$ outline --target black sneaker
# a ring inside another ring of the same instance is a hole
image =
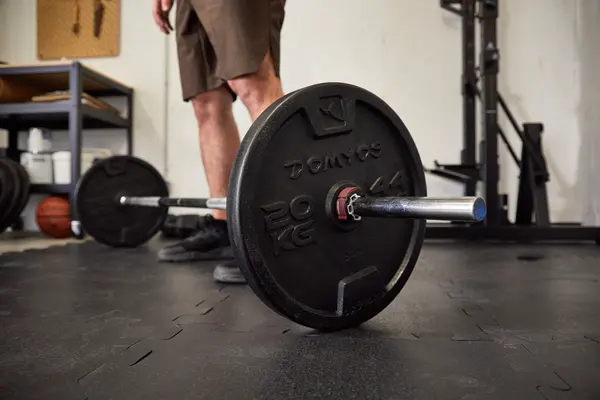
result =
[[[175,244],[169,245],[160,250],[158,254],[158,260],[167,262],[182,262],[202,260],[217,260],[232,259],[233,257],[227,229],[227,221],[215,220],[211,215],[207,215],[200,224],[198,231],[188,237],[182,241]]]
[[[213,272],[213,279],[218,282],[222,283],[235,284],[245,284],[246,280],[244,276],[240,270],[237,266],[234,260],[230,260],[217,265]]]

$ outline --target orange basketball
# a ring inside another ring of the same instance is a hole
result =
[[[71,236],[71,224],[69,210],[69,203],[66,197],[53,196],[49,196],[40,201],[36,209],[36,222],[41,232],[49,236],[56,238],[66,238]]]

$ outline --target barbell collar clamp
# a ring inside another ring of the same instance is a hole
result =
[[[392,217],[422,219],[446,221],[455,221],[478,222],[483,220],[486,215],[486,204],[484,199],[480,197],[437,198],[431,197],[363,197],[359,195],[353,195],[348,199],[347,208],[348,214],[360,217]]]

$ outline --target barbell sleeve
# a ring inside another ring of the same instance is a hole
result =
[[[122,196],[118,199],[120,204],[126,206],[166,207],[181,207],[215,209],[226,210],[226,198],[181,198],[159,197],[144,197]]]
[[[359,196],[349,203],[353,209],[353,213],[361,217],[393,217],[451,221],[468,221],[475,222],[482,221],[486,215],[486,204],[484,199],[479,197],[436,198],[428,197],[361,197]]]

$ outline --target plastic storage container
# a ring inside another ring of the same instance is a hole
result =
[[[71,184],[71,153],[68,151],[59,151],[52,154],[54,174],[54,184]],[[94,162],[94,160],[109,157],[113,154],[107,149],[92,149],[88,148],[86,149],[82,149],[81,156],[81,164],[80,175],[83,175],[91,166]]]
[[[20,162],[27,171],[32,184],[53,184],[53,168],[52,153],[33,154],[28,152],[22,152],[20,158]]]

